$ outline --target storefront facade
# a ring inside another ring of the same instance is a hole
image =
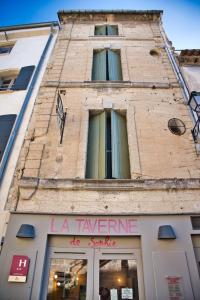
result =
[[[196,299],[200,296],[199,285],[199,272],[195,255],[200,249],[197,244],[200,239],[200,230],[193,230],[190,217],[186,216],[132,216],[97,216],[81,215],[77,216],[20,214],[16,213],[11,215],[6,243],[1,256],[1,261],[4,265],[0,282],[0,292],[2,299],[46,299],[50,300],[57,299],[84,299],[88,300],[109,299],[172,299]],[[13,275],[10,280],[10,269],[15,255],[22,257],[21,265],[23,265],[25,257],[30,262],[25,282],[19,282],[22,275]],[[22,224],[34,225],[35,234],[34,238],[20,237],[15,237]],[[173,227],[175,238],[167,239],[158,236],[159,227],[167,224]],[[196,244],[192,243],[196,238]]]
[[[0,279],[0,300],[128,300],[200,300],[199,258],[200,212],[199,192],[200,188],[200,163],[191,133],[193,125],[182,91],[171,63],[169,46],[161,23],[162,11],[62,11],[57,14],[62,26],[39,92],[13,180],[6,206],[11,215],[0,259],[1,274]]]

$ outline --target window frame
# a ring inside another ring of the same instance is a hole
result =
[[[27,90],[32,79],[34,75],[35,69],[35,65],[29,65],[31,66],[26,66],[22,67],[19,69],[9,69],[1,70],[0,73],[0,93],[6,92],[23,91]],[[10,83],[4,83],[4,81],[8,81],[6,80],[10,80]]]
[[[1,44],[0,42],[0,56],[7,55],[11,53],[15,44],[16,43],[7,43]],[[9,50],[5,52],[1,52],[1,49],[7,49]]]
[[[4,91],[8,91],[12,90],[12,88],[15,82],[16,78],[16,76],[12,75],[14,76],[9,75],[11,76],[4,76],[0,77],[0,92]],[[7,81],[10,80],[10,83],[6,84],[8,83],[3,83],[6,81]]]
[[[94,36],[97,37],[118,37],[119,35],[119,25],[117,24],[97,24],[99,25],[94,25]],[[105,33],[107,34],[96,34],[96,33],[98,29],[98,28],[103,27],[105,26]],[[117,34],[108,34],[109,29],[108,31],[109,25],[112,29],[114,27],[116,30]]]
[[[101,48],[93,49],[92,62],[91,78],[91,82],[123,82],[123,73],[122,64],[121,49],[115,49],[108,47],[104,48]],[[98,61],[97,66],[99,63],[99,61],[100,59],[105,62],[106,65],[103,66],[103,70],[105,74],[103,74],[105,78],[106,79],[94,79],[96,76],[97,71],[95,71],[95,61]],[[112,62],[111,55],[112,57],[111,53],[117,53],[118,57],[118,77],[119,75],[120,79],[109,79],[113,74],[113,66],[117,67],[117,64]],[[103,53],[105,50],[104,58],[95,58],[95,55],[97,55],[97,53]]]
[[[127,180],[131,179],[131,167],[128,132],[127,114],[127,110],[108,109],[98,110],[89,110],[88,119],[88,126],[87,139],[86,154],[85,175],[85,179],[110,180]],[[110,130],[110,141],[107,140],[108,134],[108,130]],[[122,122],[121,125],[116,123],[116,118],[117,116],[118,122]],[[110,119],[110,128],[108,128],[108,119]],[[96,140],[92,142],[92,137],[96,139]],[[120,139],[124,143],[118,143]],[[112,137],[114,133],[115,137]]]

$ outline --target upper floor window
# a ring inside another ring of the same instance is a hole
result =
[[[0,91],[15,90],[26,90],[32,77],[33,72],[35,68],[35,66],[25,66],[27,67],[22,67],[18,73],[17,75],[16,73],[16,69],[14,73],[12,70],[3,72],[5,71],[0,72]]]
[[[103,179],[126,179],[130,178],[130,171],[129,156],[127,135],[126,120],[126,116],[123,115],[113,110],[109,111],[104,111],[97,114],[90,114],[89,123],[88,140],[87,157],[86,174],[86,178]]]
[[[98,26],[95,26],[95,35],[103,35],[105,36],[118,35],[118,26],[116,25],[102,25]]]
[[[15,114],[11,114],[9,115],[4,115],[0,116],[0,162],[1,162],[4,152],[6,148],[7,143],[9,139],[12,129],[16,119],[16,115]]]
[[[0,54],[5,54],[10,53],[13,47],[14,46],[0,46]]]
[[[118,81],[122,80],[122,72],[121,63],[120,52],[119,50],[107,49],[101,49],[99,50],[95,50],[93,54],[93,59],[92,76],[92,80],[96,80],[105,81],[107,80],[112,81]]]
[[[7,76],[3,77],[4,76],[0,77],[0,91],[11,90],[15,81],[16,77],[14,76]]]

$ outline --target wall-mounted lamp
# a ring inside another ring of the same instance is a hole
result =
[[[159,227],[158,235],[158,239],[176,239],[176,236],[174,231],[171,225],[163,225]]]
[[[192,93],[191,91],[190,97],[188,103],[188,104],[193,111],[196,112],[198,117],[200,117],[200,92],[193,91]]]
[[[16,237],[21,238],[33,238],[31,239],[35,238],[35,229],[33,225],[27,224],[22,224],[16,235]]]

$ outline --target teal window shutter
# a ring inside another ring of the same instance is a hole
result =
[[[102,113],[90,117],[89,124],[88,140],[87,155],[86,176],[86,178],[103,179],[105,179],[106,175],[105,164],[105,152],[106,134],[105,129],[106,131],[106,114],[107,113],[103,112]]]
[[[0,161],[1,161],[10,136],[13,126],[15,122],[16,118],[17,115],[11,114],[9,115],[4,115],[0,116]]]
[[[34,73],[35,66],[31,65],[33,66],[30,66],[22,67],[18,76],[12,88],[12,90],[26,90],[32,77],[33,71]]]
[[[106,25],[102,25],[100,26],[95,26],[95,35],[106,35]]]
[[[126,118],[115,111],[111,111],[111,131],[112,141],[111,139],[112,145],[112,177],[118,179],[126,179],[130,178],[130,165],[129,160],[128,141],[127,137]]]
[[[92,80],[102,80],[102,81],[106,80],[106,50],[101,50],[97,51],[94,51],[93,56],[93,61],[92,76]]]
[[[114,25],[107,25],[107,35],[118,35],[118,27]]]
[[[108,66],[109,80],[113,81],[117,81],[122,80],[122,72],[121,65],[120,52],[115,50],[110,50],[109,48],[108,53]]]

